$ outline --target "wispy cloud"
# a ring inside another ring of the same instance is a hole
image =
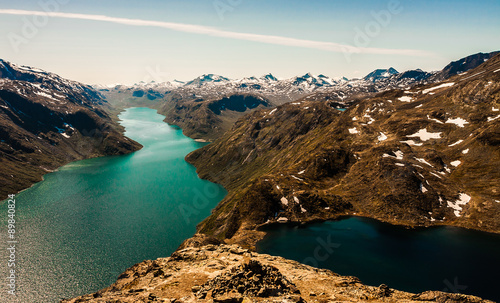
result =
[[[45,16],[59,18],[87,20],[113,23],[133,26],[154,27],[169,29],[176,31],[224,38],[242,40],[270,44],[315,49],[333,52],[348,53],[370,54],[393,55],[420,56],[429,56],[429,53],[421,50],[376,48],[370,47],[356,47],[349,45],[340,43],[316,41],[279,36],[245,33],[227,31],[205,26],[178,23],[125,18],[110,17],[103,15],[80,14],[74,13],[33,11],[9,9],[0,9],[0,14],[9,15],[40,16]]]

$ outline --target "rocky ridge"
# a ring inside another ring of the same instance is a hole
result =
[[[472,296],[431,291],[418,294],[413,294],[392,289],[383,284],[378,287],[364,285],[358,278],[338,275],[328,270],[314,268],[297,262],[278,257],[254,253],[236,246],[220,245],[209,245],[198,247],[188,247],[179,250],[167,258],[162,258],[152,261],[145,261],[133,266],[120,275],[116,283],[96,293],[61,301],[63,303],[158,302],[227,302],[291,302],[412,302],[469,303],[492,302]]]

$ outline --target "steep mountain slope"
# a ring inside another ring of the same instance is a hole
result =
[[[208,99],[195,95],[195,99],[186,98],[179,94],[175,93],[169,96],[168,101],[164,103],[159,112],[167,117],[165,121],[171,124],[179,126],[183,129],[184,134],[192,138],[212,141],[221,136],[227,130],[241,117],[253,110],[259,108],[273,107],[276,106],[269,101],[258,95],[235,94],[231,94],[213,99]]]
[[[279,257],[257,254],[236,246],[220,245],[221,246],[209,245],[201,247],[188,247],[176,252],[170,257],[139,263],[124,272],[113,285],[98,292],[67,300],[62,300],[61,303],[92,302],[96,303],[119,302],[244,302],[248,303],[259,302],[287,302],[291,303],[310,302],[399,302],[404,303],[409,302],[488,303],[493,302],[472,296],[431,291],[418,294],[413,294],[392,289],[383,284],[378,287],[363,285],[361,281],[354,277],[340,276],[328,270],[318,269]]]
[[[443,69],[443,70],[432,76],[432,81],[441,81],[469,70],[475,68],[493,57],[500,53],[499,50],[495,52],[487,53],[480,53],[474,54],[456,61],[452,62]]]
[[[186,159],[197,167],[200,176],[222,184],[229,190],[228,196],[220,203],[211,216],[199,225],[199,232],[227,239],[231,242],[252,246],[263,234],[255,230],[261,225],[276,222],[305,222],[318,219],[331,219],[343,215],[367,216],[392,223],[413,226],[452,225],[500,233],[500,172],[497,168],[500,158],[500,54],[475,69],[451,78],[443,83],[417,86],[409,90],[391,90],[353,104],[347,111],[341,112],[322,102],[303,101],[290,103],[271,110],[257,111],[238,121],[231,131],[213,143],[188,155]]]
[[[0,60],[0,159],[2,169],[0,171],[0,199],[24,189],[41,180],[41,176],[62,165],[75,160],[106,155],[115,155],[128,153],[140,149],[141,145],[123,136],[119,125],[113,123],[104,110],[108,106],[100,95],[90,87],[76,82],[64,79],[54,74],[28,67],[20,66]]]

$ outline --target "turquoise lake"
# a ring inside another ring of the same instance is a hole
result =
[[[391,225],[367,218],[351,217],[336,221],[308,224],[303,226],[277,225],[268,228],[266,238],[257,245],[258,252],[277,255],[317,267],[329,269],[342,275],[356,276],[365,284],[376,286],[385,284],[392,288],[416,293],[431,290],[471,294],[500,302],[500,293],[498,289],[500,266],[500,235],[452,227],[441,227],[410,229]]]
[[[195,234],[195,226],[210,214],[210,212],[227,193],[221,186],[199,179],[193,166],[184,161],[184,157],[190,152],[205,145],[184,136],[180,129],[169,126],[155,110],[144,108],[131,108],[120,114],[121,123],[126,129],[126,135],[144,145],[143,149],[130,155],[99,158],[75,162],[45,176],[43,181],[16,195],[16,233],[18,240],[16,255],[17,281],[17,295],[15,299],[6,296],[7,258],[4,248],[1,254],[0,271],[2,278],[0,301],[30,303],[57,302],[61,299],[94,292],[115,282],[119,274],[129,267],[144,260],[168,256],[186,239]],[[5,201],[0,204],[0,242],[3,249],[6,242],[7,207]]]

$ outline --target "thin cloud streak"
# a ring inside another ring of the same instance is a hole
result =
[[[168,29],[176,31],[218,37],[256,42],[270,44],[314,49],[333,52],[357,54],[401,55],[412,56],[430,56],[431,54],[425,51],[408,49],[394,49],[363,47],[356,47],[344,44],[329,42],[325,42],[269,35],[245,33],[227,31],[205,26],[177,23],[124,18],[111,17],[103,15],[96,15],[58,12],[48,12],[8,9],[0,9],[0,14],[9,15],[42,16],[61,18],[86,20],[128,25],[132,26],[155,27]]]

